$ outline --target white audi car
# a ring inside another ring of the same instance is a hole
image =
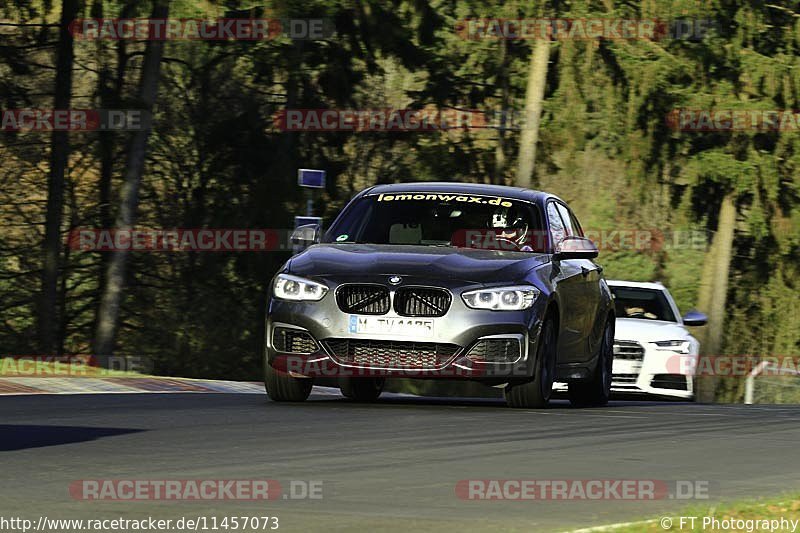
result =
[[[660,283],[648,283],[612,280],[607,283],[614,295],[616,318],[612,390],[619,392],[641,393],[689,399],[694,397],[694,376],[699,350],[699,342],[687,331],[687,326],[703,326],[707,321],[706,315],[692,310],[682,317],[668,289]]]
[[[609,280],[608,284],[614,296],[616,320],[612,377],[612,392],[621,393],[644,394],[687,399],[694,398],[694,377],[699,351],[699,342],[688,332],[687,327],[704,325],[708,318],[700,312],[691,311],[682,317],[669,291],[662,283]],[[558,383],[555,390],[566,390],[566,385]]]

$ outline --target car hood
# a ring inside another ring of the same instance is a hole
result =
[[[626,318],[617,318],[615,325],[615,338],[621,340],[643,341],[648,342],[666,340],[678,340],[692,338],[684,326],[673,322]]]
[[[543,254],[445,247],[421,246],[358,244],[319,244],[311,247],[290,260],[288,268],[291,273],[301,276],[316,276],[348,278],[375,275],[393,275],[410,276],[429,279],[454,279],[478,283],[508,282],[512,284],[523,279],[528,271],[549,261],[549,257]]]

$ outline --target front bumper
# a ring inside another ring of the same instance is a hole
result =
[[[687,399],[694,398],[694,376],[698,355],[657,349],[652,343],[615,339],[612,378],[612,392],[635,395],[649,395]],[[566,390],[567,384],[557,383],[554,390]]]
[[[371,333],[354,333],[352,326],[353,314],[342,311],[336,302],[335,293],[338,285],[346,283],[383,283],[388,276],[372,279],[362,276],[351,280],[321,280],[331,289],[319,302],[295,302],[271,298],[269,305],[266,326],[265,353],[266,363],[278,370],[297,377],[391,377],[482,380],[492,385],[527,379],[532,375],[532,360],[546,302],[537,301],[532,308],[522,311],[490,311],[469,309],[462,301],[460,295],[462,291],[480,287],[447,280],[437,281],[435,286],[451,291],[452,301],[444,316],[424,319],[434,321],[431,333],[425,339],[406,335]],[[474,348],[478,342],[487,338],[511,340],[519,343],[519,355],[514,361],[492,362],[476,360]],[[309,353],[293,353],[274,338],[277,328],[287,328],[306,333],[314,340],[315,350]],[[352,344],[362,354],[373,350],[382,357],[375,359],[364,357],[348,360],[335,346]],[[425,280],[404,277],[403,286],[434,286]],[[435,361],[419,356],[436,349],[437,357]],[[405,318],[390,310],[379,318]]]
[[[658,348],[653,343],[621,340],[615,340],[615,356],[612,379],[612,390],[619,392],[639,393],[688,399],[694,398],[694,376],[698,354],[689,354]]]

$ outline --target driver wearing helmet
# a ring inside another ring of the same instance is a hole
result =
[[[533,250],[526,242],[529,226],[522,213],[518,212],[514,207],[509,208],[500,208],[493,213],[491,223],[491,227],[495,230],[498,239],[510,241],[521,251],[529,252]]]

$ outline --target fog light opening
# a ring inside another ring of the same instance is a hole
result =
[[[467,353],[467,358],[474,363],[491,364],[512,364],[520,360],[522,354],[521,347],[521,335],[515,336],[503,336],[480,338]]]

